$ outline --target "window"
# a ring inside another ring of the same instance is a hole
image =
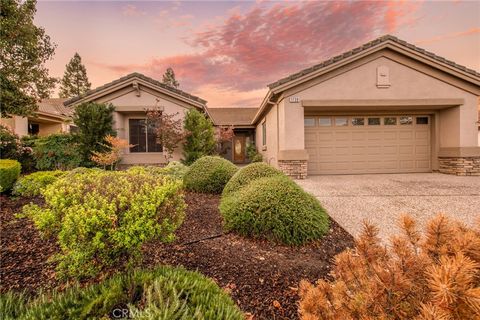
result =
[[[155,128],[146,125],[145,119],[129,119],[129,143],[135,145],[130,148],[130,152],[134,153],[145,152],[162,152],[162,148],[161,144],[157,143],[157,138],[155,132]]]
[[[304,118],[304,126],[307,127],[311,127],[315,126],[315,118]]]
[[[368,118],[368,125],[380,125],[380,118],[376,117],[372,118]]]
[[[346,117],[335,117],[335,126],[348,126],[348,118]]]
[[[265,120],[262,124],[262,142],[263,146],[266,146],[266,122]]]
[[[31,135],[37,135],[39,132],[39,124],[35,123],[28,123],[28,134]]]
[[[385,117],[384,120],[384,125],[396,125],[397,123],[397,118],[395,117]]]
[[[352,125],[355,126],[363,126],[365,123],[364,118],[359,117],[356,117],[352,118]]]
[[[332,125],[331,118],[329,117],[320,117],[319,120],[319,125],[322,126],[330,126]]]
[[[428,117],[416,117],[416,124],[419,125],[427,125],[428,123],[428,119],[429,121]]]
[[[413,120],[411,116],[401,116],[399,120],[400,125],[411,125],[413,122]]]

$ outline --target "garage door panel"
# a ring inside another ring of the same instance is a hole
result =
[[[389,115],[388,118],[397,117],[397,125],[383,125],[383,119],[380,125],[351,126],[351,116],[342,116],[343,118],[350,117],[348,126],[309,127],[305,131],[305,147],[309,155],[308,174],[315,174],[378,173],[415,172],[431,172],[431,164],[430,125],[415,125],[415,117],[412,125],[400,125],[399,119],[400,115],[396,116]],[[384,117],[380,115],[375,117]]]

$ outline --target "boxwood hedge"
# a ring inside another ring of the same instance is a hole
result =
[[[13,194],[23,196],[35,196],[40,195],[41,191],[61,177],[67,173],[64,171],[57,170],[55,171],[40,171],[27,175],[20,177],[16,182],[13,188]]]
[[[205,156],[194,162],[189,168],[184,177],[184,184],[187,189],[195,192],[212,193],[221,193],[224,187],[229,180],[236,172],[237,168],[234,164],[227,160],[217,156]]]
[[[174,268],[165,266],[151,271],[141,271],[115,276],[100,283],[82,289],[77,285],[62,292],[54,292],[50,294],[42,294],[38,297],[31,300],[20,294],[8,293],[0,296],[0,311],[4,320],[19,319],[115,319],[115,318],[168,320],[173,319],[214,319],[239,320],[244,318],[241,312],[229,296],[225,293],[212,281],[196,272],[187,271],[182,268]]]
[[[21,165],[18,161],[14,160],[6,159],[0,159],[0,192],[5,192],[10,190],[19,176],[21,171]]]
[[[225,226],[227,230],[234,230],[243,235],[264,238],[289,244],[299,245],[308,241],[321,238],[329,229],[329,221],[328,216],[316,198],[302,190],[297,184],[287,177],[283,176],[275,176],[256,179],[238,191],[222,197],[220,205],[220,210],[225,220]]]

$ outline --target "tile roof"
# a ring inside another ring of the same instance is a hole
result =
[[[305,69],[272,83],[267,86],[272,89],[290,81],[294,80],[332,64],[354,55],[362,52],[384,42],[392,41],[429,57],[439,62],[444,63],[452,67],[477,77],[480,77],[480,73],[476,71],[463,66],[432,53],[391,35],[385,35],[376,39],[344,53],[326,60],[321,63]]]
[[[92,94],[96,93],[103,90],[125,81],[136,77],[152,84],[163,88],[167,90],[180,95],[186,98],[200,103],[205,105],[207,101],[178,89],[166,85],[159,81],[136,72],[129,74],[111,82],[103,85],[94,89],[90,90],[84,94],[67,100],[64,103],[64,105],[68,105],[73,103]]]
[[[255,115],[259,108],[249,108],[233,107],[231,108],[208,108],[208,112],[213,119],[212,119],[215,125],[250,125]]]
[[[38,111],[55,116],[66,117],[71,117],[73,114],[74,110],[72,108],[66,107],[63,103],[67,100],[63,98],[48,98],[50,99],[45,99],[41,100],[38,104]]]

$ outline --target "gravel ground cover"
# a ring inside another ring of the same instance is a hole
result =
[[[306,179],[295,181],[303,188],[317,197],[330,215],[335,220],[353,236],[358,236],[362,229],[362,221],[367,220],[377,225],[380,229],[380,236],[386,242],[390,236],[399,232],[397,224],[399,216],[406,213],[411,215],[422,225],[439,212],[472,226],[480,222],[480,177],[468,176],[455,176],[436,173],[420,173],[418,174],[381,174],[359,175],[333,175],[313,176]]]

